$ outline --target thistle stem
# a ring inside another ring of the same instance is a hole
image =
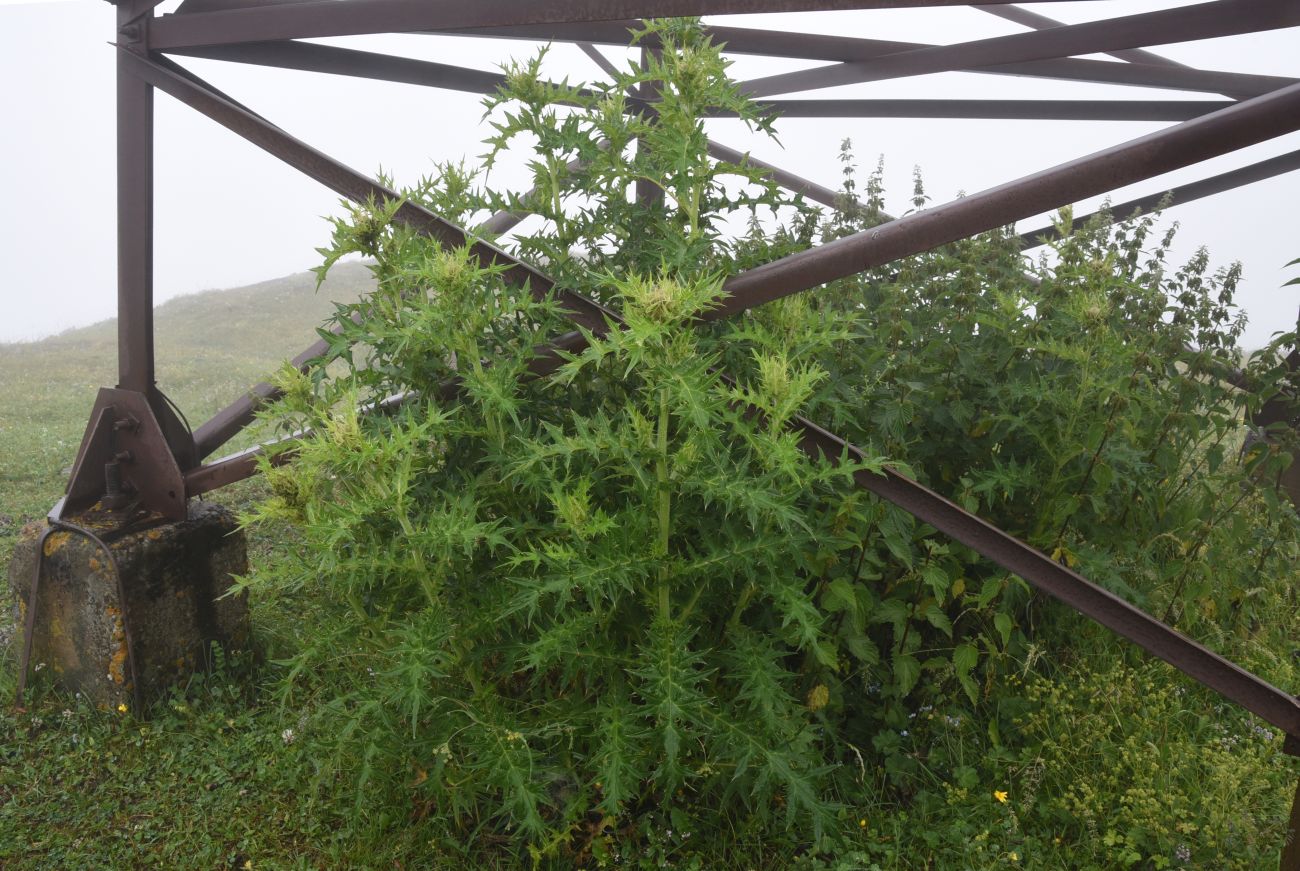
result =
[[[667,562],[669,547],[671,512],[671,496],[668,477],[668,435],[669,415],[667,391],[661,389],[659,398],[660,402],[657,437],[657,453],[656,464],[658,537],[655,552],[660,561],[658,591],[658,605],[660,617],[665,621],[670,618],[670,604]]]

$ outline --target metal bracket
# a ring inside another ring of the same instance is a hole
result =
[[[70,512],[83,511],[101,502],[104,509],[115,510],[135,505],[171,520],[184,520],[186,516],[186,495],[181,467],[194,464],[192,438],[186,451],[184,440],[179,440],[179,451],[173,448],[178,438],[176,433],[169,439],[160,420],[160,415],[173,430],[179,423],[167,419],[173,416],[160,399],[153,403],[144,394],[118,388],[100,388],[68,485],[66,498],[60,510],[62,517]]]
[[[117,44],[137,54],[147,54],[147,48],[149,20],[153,17],[153,10],[157,3],[153,0],[122,0],[114,4],[117,8]]]
[[[1279,871],[1300,871],[1300,782],[1298,782],[1287,831],[1279,866]]]

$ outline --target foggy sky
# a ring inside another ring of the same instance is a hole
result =
[[[17,4],[0,0],[0,251],[0,342],[32,339],[115,315],[114,8],[101,0]],[[337,196],[200,115],[159,94],[156,100],[155,192],[155,302],[203,289],[239,286],[313,267],[329,234],[323,216],[337,212]],[[972,193],[1167,126],[1159,122],[1050,122],[887,119],[779,120],[780,143],[751,136],[737,120],[710,120],[710,136],[834,188],[839,185],[838,145],[851,137],[863,176],[884,156],[888,208],[906,209],[913,166],[920,165],[934,204],[964,192]],[[481,154],[480,97],[466,93],[180,58],[182,63],[294,135],[370,175],[382,167],[404,183],[430,172],[437,161]],[[1293,328],[1300,294],[1280,286],[1300,271],[1281,267],[1300,253],[1294,215],[1300,199],[1300,172],[1169,210],[1162,223],[1181,222],[1176,262],[1206,244],[1216,265],[1242,260],[1246,273],[1239,298],[1250,314],[1246,344],[1261,345],[1273,331]],[[1021,32],[1025,28],[978,11],[960,7],[791,15],[774,24],[774,16],[732,16],[712,20],[727,24],[943,43]],[[953,73],[836,88],[788,97],[876,97],[1210,99],[1209,95],[973,74]],[[1201,67],[1300,77],[1300,31],[1289,30],[1156,48],[1167,57]],[[324,42],[492,70],[509,58],[530,55],[535,43],[396,34]],[[1113,192],[1116,203],[1299,148],[1300,133]],[[1036,5],[1036,10],[1069,23],[1188,4],[1153,0],[1096,0]],[[547,66],[550,77],[597,81],[602,73],[573,46],[556,45]],[[736,56],[732,75],[741,80],[811,66],[812,62]],[[522,172],[505,167],[492,180],[522,187]],[[1036,217],[1019,223],[1022,231],[1043,223]],[[606,48],[607,56],[621,64],[623,52]],[[1101,198],[1082,203],[1077,211],[1093,209]]]

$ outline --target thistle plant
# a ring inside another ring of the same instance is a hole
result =
[[[866,449],[868,469],[899,467],[1191,631],[1224,631],[1207,613],[1250,610],[1253,576],[1294,553],[1292,517],[1226,461],[1244,401],[1213,374],[1238,360],[1233,268],[1211,276],[1204,256],[1171,275],[1163,264],[1167,238],[1148,251],[1149,217],[1115,231],[1095,223],[1053,245],[1053,260],[1027,265],[1009,232],[988,233],[718,324],[700,324],[729,273],[883,220],[879,167],[858,206],[848,150],[844,206],[824,217],[747,166],[710,160],[702,118],[726,111],[769,133],[773,122],[726,78],[726,62],[694,22],[649,22],[657,49],[607,83],[579,86],[543,78],[545,53],[506,69],[506,85],[484,103],[496,133],[487,141],[487,168],[521,143],[532,149],[530,193],[501,192],[454,164],[402,194],[472,229],[500,209],[535,216],[500,244],[620,314],[548,378],[526,377],[538,347],[569,329],[554,296],[538,297],[462,250],[445,250],[391,220],[397,205],[364,204],[336,223],[322,270],[349,253],[372,257],[379,289],[364,303],[339,307],[329,353],[311,377],[284,371],[285,396],[265,417],[279,427],[310,431],[286,465],[264,464],[273,495],[246,519],[293,530],[290,555],[247,581],[251,587],[309,592],[315,621],[290,658],[284,701],[311,713],[301,739],[319,749],[321,788],[351,787],[356,811],[380,823],[437,813],[465,833],[516,835],[535,861],[582,862],[637,842],[634,821],[656,814],[681,830],[783,838],[804,848],[834,849],[874,770],[890,795],[903,800],[954,763],[909,744],[909,718],[921,704],[996,724],[1001,677],[1034,666],[1028,626],[1057,623],[1021,582],[852,486],[854,466],[809,459],[786,424],[798,413],[826,423]],[[1241,540],[1224,523],[1262,504],[1276,545],[1211,585],[1213,554]],[[1251,363],[1258,383],[1277,383],[1276,353]],[[652,106],[628,97],[649,82],[660,96]],[[1229,484],[1246,494],[1233,506],[1213,502]],[[1259,473],[1286,461],[1281,453],[1259,458]],[[395,394],[406,399],[381,411],[366,406]],[[748,218],[748,232],[732,238],[725,228]],[[658,195],[633,201],[638,181]]]

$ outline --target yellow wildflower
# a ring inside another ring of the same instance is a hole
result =
[[[1018,862],[1020,858],[1018,852],[1012,851],[1008,853],[1008,858],[1013,862]]]
[[[993,793],[994,798],[1000,803],[1006,803],[1008,800],[1008,792],[1000,790],[995,790]]]
[[[864,818],[859,820],[859,828],[863,829],[867,828],[867,820]]]
[[[119,713],[126,713],[128,709],[126,703],[120,703],[117,708]]]

